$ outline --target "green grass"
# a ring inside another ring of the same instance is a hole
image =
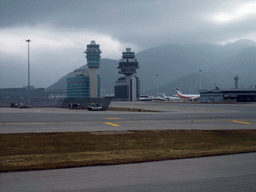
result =
[[[124,135],[117,132],[106,134],[97,134],[105,132],[74,132],[52,133],[35,133],[13,134],[0,134],[0,171],[14,171],[33,170],[50,169],[70,167],[76,167],[96,165],[104,165],[143,162],[172,159],[187,158],[216,155],[231,154],[249,152],[256,152],[256,130],[230,130],[226,131],[216,130],[207,131],[199,130],[165,130],[157,131],[148,130],[144,131],[130,131]]]

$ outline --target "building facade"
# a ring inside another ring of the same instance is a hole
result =
[[[135,60],[135,54],[133,51],[132,53],[130,48],[126,48],[126,52],[122,52],[122,58],[119,63],[120,64],[116,67],[119,69],[118,73],[120,74],[124,74],[124,77],[119,78],[116,82],[115,89],[115,98],[116,100],[125,101],[135,101],[139,100],[140,94],[140,83],[139,78],[135,75],[136,71],[139,67],[139,63],[138,62],[136,58]]]
[[[82,97],[89,98],[90,96],[90,78],[89,76],[79,75],[77,76],[68,78],[67,81],[67,97],[70,98],[81,98],[79,97],[84,98]]]
[[[46,92],[44,88],[35,88],[32,86],[31,85],[29,90],[27,87],[23,88],[8,88],[0,89],[0,106],[10,106],[11,103],[15,103],[19,104],[21,103],[25,105],[26,106],[44,106],[46,102],[49,98],[49,94]]]
[[[67,80],[67,97],[70,98],[91,98],[90,95],[90,79],[89,72],[87,71],[72,77],[69,77]],[[100,96],[100,77],[101,76],[97,75],[97,98],[101,97]]]
[[[0,89],[0,98],[4,99],[5,98],[19,99],[22,98],[22,99],[27,98],[30,96],[32,98],[48,98],[49,96],[49,95],[45,90],[45,88],[35,88],[32,86],[31,85],[29,90],[27,87],[23,88],[8,88]]]

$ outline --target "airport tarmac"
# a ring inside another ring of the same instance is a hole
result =
[[[255,153],[245,154],[178,160],[134,164],[113,166],[103,166],[39,171],[0,173],[0,187],[1,191],[217,191],[255,191]],[[256,104],[211,104],[189,103],[141,102],[112,102],[110,107],[114,107],[151,110],[156,112],[113,111],[98,111],[74,110],[59,108],[33,108],[27,109],[5,108],[0,108],[0,134],[8,133],[41,132],[87,131],[110,131],[154,129],[256,129]]]
[[[126,108],[131,110],[129,111],[99,111],[73,110],[65,108],[30,108],[26,109],[8,108],[0,108],[0,133],[13,133],[36,132],[55,132],[78,131],[87,131],[132,130],[155,129],[256,129],[256,104],[211,104],[189,103],[155,102],[112,102],[110,107],[119,108]],[[131,109],[140,109],[149,110],[153,112],[135,112]]]

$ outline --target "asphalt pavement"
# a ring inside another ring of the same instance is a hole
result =
[[[256,104],[207,104],[193,103],[149,102],[112,102],[110,107],[131,109],[128,111],[98,111],[76,110],[57,108],[31,108],[27,109],[7,108],[0,108],[0,133],[13,133],[36,132],[55,132],[78,131],[93,131],[124,130],[162,129],[247,129],[256,129]],[[133,109],[141,109],[153,111],[154,112],[141,112],[133,111]]]
[[[255,180],[256,176],[256,153],[249,153],[247,154],[229,155],[213,157],[196,158],[188,159],[164,161],[124,165],[104,166],[77,168],[71,168],[54,170],[42,171],[16,172],[0,173],[0,191],[86,191],[102,191],[106,192],[119,191],[169,191],[202,191],[206,192],[211,191],[230,191],[234,192],[249,191],[256,191],[256,184]]]

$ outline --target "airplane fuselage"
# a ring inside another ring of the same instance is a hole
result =
[[[178,97],[186,99],[195,100],[200,98],[200,94],[183,94],[179,88],[177,88],[177,93]]]

